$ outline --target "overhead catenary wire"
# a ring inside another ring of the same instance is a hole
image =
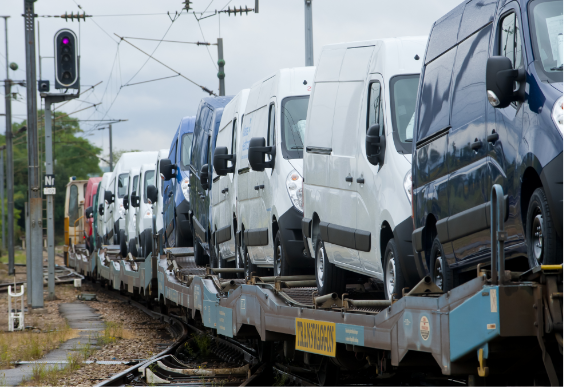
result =
[[[126,84],[121,87],[123,87],[137,85],[151,82],[168,79],[177,77],[180,75],[174,75],[172,76],[164,77],[150,80],[134,83],[130,84]]]
[[[199,87],[204,91],[210,94],[211,95],[217,96],[213,91],[201,85],[180,73],[169,66],[160,61],[151,55],[142,50],[131,43],[124,38],[114,33],[117,36],[122,40],[151,58],[157,62],[175,73],[193,84]]]
[[[194,16],[197,22],[202,35],[202,37],[204,40],[204,41],[206,40],[202,29],[200,23],[200,21],[194,13]],[[209,47],[206,46],[206,48],[208,52],[210,59],[211,60],[213,64],[217,71],[218,68],[217,65],[214,61],[212,57],[210,50],[209,52]]]

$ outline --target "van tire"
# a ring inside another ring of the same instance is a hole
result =
[[[323,241],[318,238],[315,251],[315,269],[318,292],[320,296],[336,292],[339,297],[345,292],[346,286],[345,278],[346,274],[344,270],[329,262],[325,249]]]
[[[142,242],[141,247],[142,245],[143,258],[146,258],[151,252],[152,254],[152,234],[149,232],[144,232],[141,241]]]
[[[139,256],[138,253],[137,248],[135,243],[135,239],[130,239],[129,244],[129,251],[132,255],[135,259],[136,258]]]
[[[407,286],[399,260],[400,258],[398,250],[394,238],[388,241],[384,255],[383,269],[384,279],[384,291],[387,300],[391,300],[392,293],[394,295],[394,299],[400,299],[402,296],[402,290]],[[389,285],[389,279],[391,282]]]
[[[123,258],[127,257],[128,252],[127,247],[126,241],[125,232],[124,230],[119,230],[120,238],[120,252]]]
[[[209,247],[210,254],[209,261],[210,268],[219,268],[219,260],[220,258],[216,249],[215,245],[210,242]]]
[[[243,249],[244,266],[245,272],[245,279],[250,280],[252,275],[256,276],[260,276],[261,274],[257,265],[252,263],[248,251],[246,245]]]
[[[530,200],[527,213],[526,224],[526,238],[529,267],[531,268],[543,264],[558,264],[562,263],[562,243],[559,241],[544,189],[542,187],[536,189],[533,193]]]
[[[195,264],[198,266],[205,267],[205,266],[208,262],[206,261],[208,261],[203,248],[199,242],[196,238],[195,233],[193,233],[193,246]]]
[[[273,268],[274,272],[273,276],[287,276],[291,275],[291,268],[289,264],[288,259],[286,256],[285,251],[281,242],[281,234],[279,230],[275,236],[274,245],[274,266]]]
[[[175,233],[175,247],[190,247],[190,243],[193,238],[188,237],[187,239],[183,237],[181,232],[180,231],[180,225],[179,220],[177,215],[175,219],[175,224],[176,226],[174,231]],[[191,240],[186,240],[189,239]]]
[[[431,249],[430,260],[430,275],[433,282],[445,292],[446,292],[454,288],[454,274],[452,269],[450,268],[446,259],[442,245],[438,238],[436,237],[433,242]]]

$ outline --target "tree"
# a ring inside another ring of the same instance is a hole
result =
[[[88,140],[78,136],[82,131],[77,119],[69,117],[63,112],[55,112],[52,120],[53,140],[53,154],[56,192],[55,199],[55,234],[58,240],[62,240],[64,227],[64,211],[66,187],[70,177],[74,176],[78,179],[87,179],[91,176],[101,175],[101,171],[98,165],[99,161],[98,155],[102,150],[92,144]],[[28,178],[27,140],[25,132],[17,133],[21,128],[27,125],[26,121],[12,124],[12,130],[14,134],[13,144],[14,158],[14,197],[16,217],[15,231],[17,239],[21,234],[21,230],[25,229],[24,204],[27,200]],[[39,175],[43,176],[45,172],[44,165],[45,148],[44,111],[40,110],[38,114],[39,153],[41,170]],[[5,136],[0,134],[0,145],[5,144]]]

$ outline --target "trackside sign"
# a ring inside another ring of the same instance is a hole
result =
[[[336,328],[335,323],[326,322],[306,319],[296,318],[295,320],[296,328],[296,349],[312,353],[335,357],[336,353]]]

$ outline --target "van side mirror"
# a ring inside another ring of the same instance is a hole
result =
[[[123,201],[123,205],[125,210],[128,210],[129,208],[129,199],[128,201],[129,196],[127,193],[125,196],[124,194]]]
[[[110,191],[105,191],[104,196],[104,200],[109,204],[113,203],[115,198],[115,195]]]
[[[131,202],[131,206],[137,208],[139,207],[139,197],[136,193],[136,191],[134,191],[131,195],[131,199],[130,197]]]
[[[149,185],[147,188],[147,197],[151,204],[155,204],[158,200],[158,191],[156,186],[154,185]]]
[[[104,215],[104,205],[105,204],[101,203],[98,208],[99,215],[102,215],[100,216]]]
[[[386,142],[384,135],[380,136],[380,124],[375,124],[370,126],[366,134],[366,152],[368,160],[372,165],[382,165],[384,161]]]
[[[256,171],[264,171],[265,168],[274,168],[275,162],[276,148],[273,146],[265,147],[266,141],[264,137],[255,137],[250,140],[248,151],[248,157],[249,163],[252,169]],[[271,155],[271,161],[264,161],[266,153],[267,154]]]
[[[174,164],[173,165],[169,159],[161,159],[160,162],[160,172],[164,177],[164,181],[168,181],[172,179],[174,175],[176,166]]]
[[[510,59],[504,56],[493,56],[487,59],[486,72],[486,83],[487,97],[490,104],[495,108],[505,108],[515,101],[522,101],[525,99],[524,90],[524,84],[520,84],[517,90],[514,89],[515,82],[524,83],[526,76],[524,68],[513,69]]]
[[[85,214],[87,219],[89,219],[93,217],[93,208],[92,206],[85,208]]]
[[[235,169],[235,162],[236,158],[234,154],[229,156],[227,147],[216,147],[213,160],[214,167],[216,174],[220,176],[224,176],[228,173],[234,173]],[[227,161],[232,161],[233,166],[229,167],[227,165]]]
[[[204,164],[201,169],[200,174],[200,179],[201,185],[204,190],[208,190],[209,188],[209,169],[208,164]]]

